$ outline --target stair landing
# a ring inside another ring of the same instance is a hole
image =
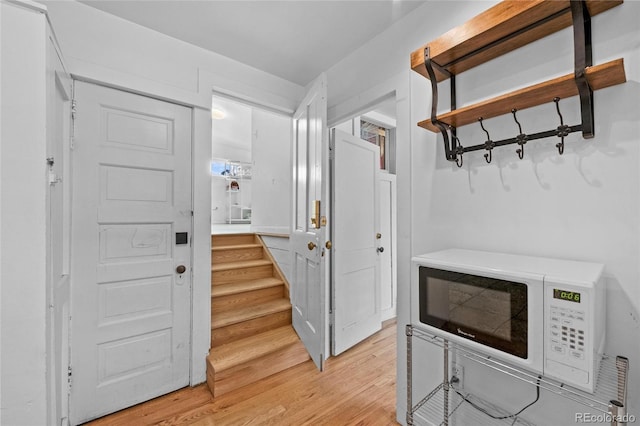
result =
[[[215,397],[292,367],[306,361],[310,358],[304,346],[291,326],[287,325],[246,338],[223,345],[213,350],[207,358],[207,382]]]

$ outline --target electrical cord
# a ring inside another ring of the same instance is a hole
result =
[[[536,386],[536,396],[535,400],[530,403],[516,413],[511,415],[501,416],[494,415],[487,411],[485,408],[481,407],[470,400],[456,389],[453,387],[453,383],[456,383],[453,377],[451,382],[452,388],[462,399],[476,409],[482,412],[492,418],[498,420],[513,418],[519,415],[525,410],[535,404],[539,400],[540,394],[540,381],[542,376],[539,374]]]

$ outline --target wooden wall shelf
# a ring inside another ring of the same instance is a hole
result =
[[[623,58],[594,66],[592,62],[591,17],[621,4],[624,0],[505,0],[418,49],[411,54],[411,68],[429,79],[432,93],[430,118],[420,122],[419,126],[442,135],[446,159],[462,167],[464,153],[485,149],[484,157],[488,164],[492,161],[492,151],[495,147],[518,144],[517,157],[523,160],[525,143],[556,136],[561,140],[556,146],[560,155],[564,153],[565,137],[574,132],[582,132],[583,138],[593,138],[595,134],[593,91],[626,82]],[[530,86],[461,108],[457,108],[455,75],[549,35],[566,27],[573,27],[574,63],[573,73]],[[560,126],[532,134],[524,134],[516,115],[517,111],[551,102],[556,103],[555,107],[560,120]],[[521,133],[513,137],[497,141],[492,140],[482,124],[482,120],[511,113]],[[487,137],[486,142],[463,147],[457,136],[457,128],[479,121]],[[581,124],[565,125],[559,106],[559,100],[579,95]],[[438,115],[438,81],[450,79],[451,111]]]
[[[505,1],[498,4],[416,50],[411,55],[411,69],[428,78],[425,68],[425,48],[429,47],[431,60],[455,75],[565,28],[573,26],[569,0],[535,0],[533,1]],[[623,3],[623,0],[587,0],[586,5],[591,17]],[[449,76],[436,69],[436,76],[438,81],[446,80]]]
[[[510,113],[513,108],[520,110],[552,102],[554,97],[559,97],[563,99],[579,95],[574,78],[574,73],[563,76],[521,89],[487,100],[439,115],[437,119],[453,127],[458,127],[476,122],[480,116],[486,119]],[[623,83],[626,81],[623,59],[617,59],[607,63],[587,68],[586,73],[590,87],[594,90],[600,89]],[[417,123],[421,127],[434,132],[440,132],[439,128],[432,123],[431,118]]]

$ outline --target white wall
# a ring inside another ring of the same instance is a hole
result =
[[[290,228],[291,200],[291,182],[292,178],[291,167],[291,140],[292,124],[291,117],[253,108],[252,121],[253,136],[252,147],[253,166],[252,175],[252,214],[251,231],[258,232],[289,234]]]
[[[211,222],[213,224],[221,224],[226,223],[227,213],[228,210],[226,189],[228,182],[224,177],[211,177],[211,199],[212,203]]]
[[[42,14],[3,1],[0,5],[1,63],[0,204],[2,211],[0,226],[0,302],[0,354],[1,376],[0,423],[8,425],[39,425],[47,423],[46,350],[46,208],[46,97],[46,17]]]
[[[290,238],[263,235],[262,239],[282,272],[290,285],[292,282],[291,271]]]
[[[389,77],[403,73],[410,76],[411,116],[405,116],[398,108],[398,132],[406,125],[411,131],[410,139],[398,136],[399,293],[398,332],[398,420],[404,421],[406,398],[405,341],[403,325],[409,320],[409,260],[412,255],[448,247],[482,249],[601,262],[606,265],[609,303],[607,352],[629,356],[632,364],[629,395],[630,409],[638,416],[640,397],[640,373],[632,366],[640,363],[638,308],[640,304],[639,238],[640,182],[638,174],[640,128],[639,97],[640,34],[637,29],[640,3],[629,2],[593,18],[593,57],[596,64],[624,56],[628,82],[624,85],[595,92],[596,138],[584,141],[577,133],[567,138],[564,157],[558,156],[554,140],[531,142],[526,147],[524,160],[518,160],[513,147],[495,149],[493,164],[487,165],[481,153],[465,154],[465,166],[461,169],[444,160],[441,138],[414,125],[428,116],[430,105],[430,88],[428,80],[408,70],[410,52],[496,3],[470,2],[429,2],[329,70],[330,121],[337,121],[358,104],[363,105],[375,99],[371,87],[384,85]],[[457,80],[458,106],[571,72],[573,68],[572,30],[564,31],[462,74]],[[553,103],[522,112],[518,115],[525,132],[548,130],[558,125]],[[505,399],[508,408],[523,407],[535,394],[531,388],[498,381],[491,375],[484,390],[494,380],[497,388],[509,389],[510,395],[497,394]],[[440,351],[430,354],[420,347],[423,356],[414,371],[422,371],[421,378],[441,378]],[[517,128],[509,115],[484,122],[494,140],[515,135]],[[469,125],[459,130],[463,146],[485,141],[478,126]],[[566,123],[579,120],[577,99],[573,98],[560,102]],[[529,410],[535,416],[557,409],[550,397],[543,395],[542,400]],[[574,407],[564,408],[561,422],[572,423]],[[444,95],[441,110],[445,110],[449,102]],[[449,91],[446,82],[440,90]]]
[[[212,154],[214,158],[230,160],[230,161],[251,162],[252,128],[252,108],[242,103],[217,96],[213,96],[213,109],[224,112],[225,116],[223,119],[212,119]]]
[[[68,66],[73,74],[84,77],[148,93],[208,109],[211,105],[212,90],[259,102],[278,109],[294,111],[304,92],[302,87],[249,66],[159,33],[74,1],[43,1],[48,5],[50,19],[58,37]]]

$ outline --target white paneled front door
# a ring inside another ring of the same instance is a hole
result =
[[[333,262],[333,322],[332,355],[338,355],[381,329],[380,302],[379,246],[376,237],[378,231],[377,218],[378,204],[377,175],[379,168],[379,147],[354,136],[338,130],[333,130],[332,139],[332,146],[335,153],[333,163]]]
[[[292,260],[292,271],[291,296],[293,309],[292,316],[293,326],[307,349],[318,369],[322,370],[322,365],[326,356],[325,345],[325,297],[326,291],[324,267],[325,226],[321,224],[321,217],[326,215],[326,193],[327,189],[326,172],[328,161],[328,146],[326,138],[326,77],[324,73],[313,85],[293,117],[293,134],[294,138],[292,159],[293,163],[293,205],[291,242]]]
[[[71,423],[77,424],[189,385],[191,253],[189,241],[181,241],[187,232],[191,237],[192,219],[191,159],[191,110],[181,106],[91,84],[75,83],[76,110],[73,170],[73,197],[71,313],[71,364],[72,368]]]

